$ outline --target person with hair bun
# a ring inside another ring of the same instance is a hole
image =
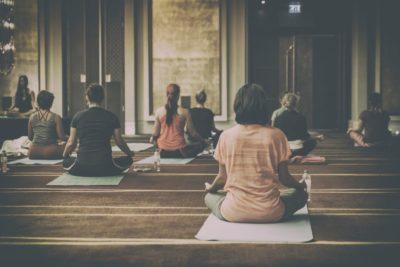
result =
[[[365,147],[369,147],[382,145],[391,139],[391,134],[388,128],[390,120],[390,116],[382,108],[382,96],[378,93],[373,93],[369,96],[368,103],[368,109],[364,111],[360,114],[358,124],[355,129],[347,130],[350,137],[355,143],[356,146]]]
[[[316,139],[321,139],[323,138],[322,135],[317,137],[313,139],[308,132],[306,119],[304,115],[303,115],[297,111],[297,106],[299,99],[299,95],[292,93],[286,93],[281,100],[281,108],[275,111],[274,112],[271,119],[272,122],[271,125],[280,129],[284,132],[287,137],[292,153],[292,157],[299,156],[306,156],[316,147],[317,143]]]
[[[195,157],[198,153],[202,152],[205,147],[205,142],[201,135],[198,134],[194,127],[190,114],[188,110],[179,106],[178,103],[180,96],[180,87],[176,84],[169,84],[166,89],[167,102],[164,106],[157,109],[155,113],[155,123],[152,137],[150,141],[156,143],[161,152],[161,157],[168,158],[180,158]],[[185,128],[188,132],[195,142],[187,144],[184,136]]]
[[[28,153],[29,159],[61,159],[66,139],[63,128],[62,119],[59,115],[50,111],[54,100],[54,95],[47,91],[40,91],[37,97],[38,110],[30,116],[28,124],[28,137],[32,142]]]
[[[214,145],[215,147],[218,142],[219,137],[222,131],[218,130],[215,126],[214,117],[214,113],[209,109],[205,107],[205,103],[207,99],[207,95],[205,90],[200,90],[195,96],[196,101],[197,103],[196,107],[190,109],[190,114],[195,128],[198,133],[205,139],[212,137]]]

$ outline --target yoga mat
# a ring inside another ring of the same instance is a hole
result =
[[[143,151],[148,149],[152,147],[153,147],[153,145],[148,143],[129,143],[127,144],[130,149],[135,152]],[[115,152],[120,152],[121,150],[116,146],[112,146],[112,151]]]
[[[52,165],[60,163],[64,160],[61,159],[53,160],[35,159],[23,158],[24,159],[20,159],[13,161],[9,162],[8,164],[12,165],[17,164],[34,165]]]
[[[215,241],[249,242],[274,243],[304,243],[312,240],[313,238],[307,207],[304,207],[293,215],[293,218],[287,221],[275,223],[258,224],[246,223],[233,223],[220,220],[211,213],[195,237],[200,240]]]
[[[304,164],[324,164],[326,163],[326,159],[325,157],[309,155],[310,156],[306,156],[301,159],[301,163]]]
[[[161,165],[175,165],[173,164],[179,165],[183,165],[188,163],[195,159],[193,158],[161,158],[161,162],[160,160]],[[154,162],[154,156],[151,156],[136,162],[134,163],[137,164],[153,164]]]
[[[100,186],[119,185],[124,176],[124,174],[112,176],[96,177],[91,177],[75,176],[68,173],[65,173],[60,176],[54,180],[48,183],[47,185],[52,186]]]

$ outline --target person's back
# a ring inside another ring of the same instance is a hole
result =
[[[159,138],[157,139],[158,147],[165,150],[177,150],[183,148],[186,144],[184,136],[184,130],[186,122],[186,118],[184,114],[187,110],[179,107],[177,110],[177,114],[174,114],[172,118],[172,122],[169,126],[166,121],[167,112],[165,107],[161,107],[156,111],[156,115],[161,125],[161,129]]]
[[[214,157],[219,162],[219,171],[212,184],[205,183],[206,194],[205,199],[206,205],[218,219],[236,222],[255,222],[260,223],[274,222],[291,217],[297,210],[304,206],[307,200],[307,194],[304,190],[304,184],[301,184],[289,174],[288,163],[291,153],[287,139],[283,132],[276,128],[268,126],[268,114],[269,108],[266,101],[267,97],[263,88],[255,84],[246,84],[237,91],[234,103],[235,121],[239,124],[222,133],[216,148]],[[283,194],[278,190],[281,185],[287,186],[288,192]],[[223,188],[224,192],[218,191]]]
[[[132,158],[134,154],[127,145],[122,136],[119,119],[113,113],[102,108],[101,105],[104,99],[104,90],[102,86],[98,84],[90,84],[86,91],[86,99],[89,109],[80,112],[75,115],[71,122],[70,135],[63,154],[63,166],[70,174],[80,176],[100,176],[117,175],[128,170],[133,162]],[[112,136],[116,144],[126,156],[112,158],[111,140]],[[79,143],[77,158],[71,156]]]
[[[111,138],[115,129],[120,128],[120,124],[118,118],[111,112],[96,106],[76,114],[71,122],[71,126],[77,130],[77,136],[79,140],[79,147],[77,161],[78,162],[83,165],[96,165],[102,162],[109,162],[112,158],[112,153],[110,141]]]
[[[190,109],[190,113],[193,123],[194,126],[197,132],[205,139],[211,137],[211,133],[214,127],[214,115],[213,113],[210,109],[206,108],[202,108],[196,107]]]
[[[362,120],[364,127],[364,142],[369,143],[374,143],[384,141],[390,136],[390,131],[389,133],[388,127],[390,119],[389,115],[385,112],[381,110],[373,111],[375,110],[367,110],[362,112],[360,116],[360,120]]]
[[[280,129],[284,132],[287,137],[288,141],[301,140],[305,140],[310,137],[308,133],[307,128],[306,118],[301,114],[295,110],[291,110],[286,108],[281,108],[285,110],[280,111],[275,118],[274,122],[274,126]]]
[[[42,114],[39,112],[33,113],[30,118],[30,121],[32,125],[33,133],[33,138],[32,143],[38,146],[57,145],[57,139],[56,118],[56,114],[50,112],[46,114]]]
[[[65,141],[65,136],[62,125],[62,120],[60,116],[50,111],[54,100],[54,94],[45,90],[39,92],[37,100],[38,108],[30,117],[28,124],[28,138],[32,141],[28,153],[29,158],[34,159],[51,159],[62,158],[62,154],[64,146],[63,141]]]
[[[355,142],[355,146],[365,147],[378,146],[386,144],[390,139],[390,131],[388,130],[388,126],[390,121],[390,117],[386,112],[382,110],[382,96],[378,93],[373,93],[369,96],[368,103],[368,110],[363,111],[360,115],[357,123],[354,128],[349,129],[348,133],[351,139]]]
[[[284,204],[280,201],[279,184],[277,175],[279,163],[289,158],[290,153],[285,136],[281,131],[275,128],[257,125],[237,125],[222,134],[216,151],[215,157],[219,162],[223,162],[226,167],[227,179],[224,189],[228,192],[226,198],[221,207],[221,211],[224,217],[229,221],[242,222],[242,221],[265,222],[271,222],[279,220],[283,216],[284,210]]]

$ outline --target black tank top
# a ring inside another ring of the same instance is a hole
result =
[[[32,99],[31,94],[28,94],[25,99],[22,99],[16,100],[16,104],[15,105],[19,110],[19,112],[24,113],[32,109],[33,109],[32,104]]]

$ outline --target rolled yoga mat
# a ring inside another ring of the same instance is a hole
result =
[[[97,177],[93,177],[75,176],[68,173],[65,173],[60,176],[46,185],[51,186],[104,186],[119,185],[119,184],[124,177],[125,174],[118,175],[112,176]]]
[[[283,222],[259,224],[261,223],[233,223],[220,220],[211,213],[195,237],[200,240],[209,241],[253,242],[266,243],[302,243],[312,241],[313,236],[307,206],[306,206],[295,213],[291,219]]]

